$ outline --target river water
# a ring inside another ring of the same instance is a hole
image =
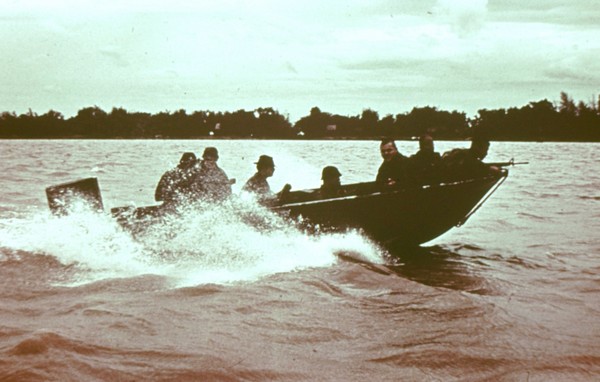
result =
[[[337,165],[344,183],[372,180],[379,165],[378,142],[358,141],[0,141],[0,381],[475,381],[600,381],[600,145],[575,143],[492,143],[488,161],[506,161],[513,157],[530,164],[512,167],[507,180],[466,224],[417,249],[387,250],[355,231],[309,236],[238,195],[230,206],[191,211],[135,240],[105,214],[96,214],[83,207],[67,217],[53,217],[46,206],[45,187],[92,176],[99,179],[105,207],[152,204],[154,188],[162,173],[176,164],[183,151],[201,152],[206,145],[219,147],[219,165],[236,180],[234,195],[254,172],[254,163],[260,154],[273,155],[277,168],[270,182],[274,190],[289,182],[296,189],[318,186],[322,166]],[[269,230],[257,229],[239,217],[238,211],[249,209],[271,222]],[[436,142],[438,152],[467,145],[463,142]],[[417,142],[398,142],[404,154],[416,152]]]

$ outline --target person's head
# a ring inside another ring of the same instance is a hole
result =
[[[192,166],[196,163],[197,159],[194,153],[190,152],[185,152],[182,156],[179,162],[178,167],[183,169],[188,168]]]
[[[433,138],[429,135],[428,134],[420,136],[419,141],[419,145],[420,151],[433,153],[434,151],[434,145]]]
[[[218,150],[214,147],[206,147],[203,153],[203,158],[204,160],[208,160],[217,161],[219,157],[218,152]]]
[[[203,158],[202,165],[205,166],[216,166],[216,163],[219,157],[218,152],[218,150],[214,147],[206,147],[203,153]]]
[[[490,143],[487,139],[480,137],[474,137],[471,142],[471,146],[470,149],[475,155],[479,160],[483,160],[487,155]]]
[[[269,177],[273,175],[275,169],[275,165],[272,157],[271,157],[267,155],[261,155],[258,160],[259,161],[255,162],[258,172],[265,176],[265,177]]]
[[[338,185],[340,184],[340,180],[341,174],[338,169],[334,166],[327,166],[323,168],[322,173],[322,180],[324,185]]]
[[[380,149],[381,155],[384,160],[385,161],[389,161],[399,154],[395,143],[394,140],[390,139],[383,139],[380,144]]]

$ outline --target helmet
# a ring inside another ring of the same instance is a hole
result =
[[[341,174],[338,169],[334,166],[326,166],[322,171],[322,180],[337,178],[338,178],[342,175]]]

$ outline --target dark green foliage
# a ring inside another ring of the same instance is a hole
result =
[[[380,117],[378,112],[371,109],[364,109],[360,115],[344,116],[323,112],[317,107],[312,108],[309,115],[301,118],[293,126],[287,118],[271,107],[261,108],[251,111],[240,110],[233,112],[195,111],[189,115],[184,109],[173,112],[160,112],[156,114],[129,112],[122,108],[114,108],[108,113],[96,106],[83,108],[73,117],[66,120],[61,113],[51,110],[41,116],[30,111],[21,115],[4,111],[0,116],[0,139],[20,138],[25,139],[83,138],[100,139],[126,138],[131,139],[159,138],[164,139],[198,139],[211,137],[232,138],[297,139],[377,139],[384,137],[399,139],[408,139],[427,133],[435,139],[464,139],[477,134],[483,134],[491,140],[550,141],[600,141],[600,98],[587,104],[582,101],[575,103],[565,92],[561,92],[559,104],[555,104],[545,99],[517,108],[491,110],[481,109],[476,117],[469,119],[464,112],[439,110],[434,107],[415,107],[408,113]]]
[[[587,105],[582,101],[576,106],[572,100],[563,92],[559,106],[557,107],[547,100],[532,102],[520,108],[515,108],[495,110],[479,110],[479,116],[472,121],[473,128],[477,129],[485,133],[488,138],[492,140],[550,141],[600,141],[600,111],[594,103]]]

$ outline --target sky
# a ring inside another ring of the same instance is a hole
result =
[[[260,107],[272,107],[295,123],[315,106],[326,112],[353,117],[369,107],[383,116],[409,112],[414,107],[430,107],[476,115],[478,110],[519,107],[544,99],[557,103],[563,90],[576,101],[593,102],[600,92],[600,8],[595,0],[336,0],[168,1],[146,0],[0,0],[0,110],[22,114],[30,109],[40,115],[54,109],[69,118],[85,107],[96,106],[108,111],[117,106],[131,112],[220,111],[253,110]]]

